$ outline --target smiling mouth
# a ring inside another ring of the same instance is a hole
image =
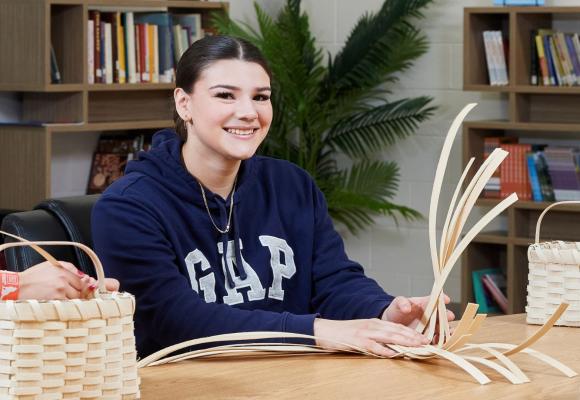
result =
[[[249,128],[245,129],[235,128],[223,128],[223,130],[230,134],[236,135],[239,136],[249,136],[257,132],[259,128]]]

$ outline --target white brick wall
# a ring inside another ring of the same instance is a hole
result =
[[[434,172],[445,135],[453,119],[465,104],[476,101],[479,105],[467,119],[507,118],[507,102],[503,95],[462,91],[462,75],[463,7],[474,6],[490,6],[493,0],[437,0],[425,12],[426,18],[420,22],[420,26],[430,39],[430,50],[408,71],[403,74],[398,84],[394,88],[394,98],[427,95],[432,96],[439,109],[436,115],[420,127],[417,134],[387,149],[383,155],[384,159],[397,161],[401,169],[401,182],[396,201],[419,210],[427,217]],[[378,218],[375,226],[355,238],[341,230],[349,256],[364,265],[368,274],[379,282],[389,292],[408,296],[428,294],[432,286],[433,280],[428,241],[427,220],[410,223],[401,220],[398,227],[391,218]],[[380,8],[383,0],[303,0],[303,8],[310,16],[311,27],[320,46],[334,55],[341,49],[352,28],[360,16],[367,12],[374,12]],[[451,154],[441,199],[438,220],[439,228],[444,219],[455,185],[461,174],[461,138],[459,134]],[[457,302],[460,298],[460,265],[457,264],[444,289]],[[578,0],[548,1],[549,5],[563,6],[578,5]],[[230,10],[233,18],[242,18],[238,11],[243,9],[244,16],[249,12],[243,6],[238,5]],[[275,9],[274,3],[283,5],[284,0],[268,1],[270,9]],[[494,226],[505,226],[505,220],[498,220]],[[231,3],[250,3],[245,0],[235,0]]]

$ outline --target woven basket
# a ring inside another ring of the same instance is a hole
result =
[[[527,315],[527,322],[531,324],[543,324],[553,313],[560,303],[564,302],[569,304],[568,309],[555,324],[565,326],[580,327],[580,242],[569,242],[557,241],[540,243],[539,239],[541,223],[544,216],[551,208],[563,204],[580,204],[580,201],[565,201],[552,204],[546,208],[540,216],[536,226],[535,243],[529,246],[528,250],[529,272],[529,279],[526,311]]]
[[[28,242],[15,236],[22,242],[8,243],[0,246],[0,251],[14,246],[31,246],[52,263],[57,262],[38,245],[74,245],[84,250],[92,260],[97,273],[98,285],[94,299],[41,301],[34,300],[0,301],[0,399],[140,399],[133,320],[135,305],[135,298],[128,293],[106,292],[102,265],[94,252],[83,244],[68,242]]]

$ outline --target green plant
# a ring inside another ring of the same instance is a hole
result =
[[[272,94],[274,118],[270,132],[260,151],[264,154],[292,161],[309,172],[325,195],[331,217],[355,233],[373,223],[373,216],[384,214],[395,218],[400,215],[407,219],[420,219],[421,214],[410,208],[390,202],[398,190],[399,170],[396,162],[373,160],[372,155],[399,139],[411,135],[420,123],[432,115],[435,109],[429,96],[390,101],[386,98],[393,93],[387,88],[398,80],[396,74],[409,68],[414,60],[426,52],[428,46],[426,38],[412,23],[413,19],[422,18],[421,10],[433,0],[385,0],[379,12],[363,14],[353,29],[344,46],[334,58],[329,55],[326,64],[322,51],[315,46],[315,40],[310,31],[308,15],[300,11],[300,0],[288,0],[275,20],[255,3],[258,25],[258,30],[245,23],[237,23],[223,15],[214,16],[214,25],[220,33],[244,38],[258,46],[268,60],[273,73]],[[339,167],[337,158],[341,153],[350,159],[349,167]]]

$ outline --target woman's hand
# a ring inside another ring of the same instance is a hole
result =
[[[97,286],[96,280],[88,275],[77,269],[73,264],[63,261],[59,261],[62,268],[55,266],[48,262],[44,262],[31,267],[24,271],[19,273],[20,288],[19,289],[19,299],[31,299],[44,300],[67,299],[85,298],[92,297],[93,292]],[[119,287],[119,282],[114,279],[105,279],[105,285],[108,291],[117,291]]]
[[[423,315],[426,307],[429,301],[429,296],[419,297],[412,297],[408,298],[401,296],[397,296],[384,312],[381,318],[383,320],[398,323],[413,328],[417,326]],[[452,321],[455,317],[453,313],[448,310],[447,315],[448,321]],[[450,299],[447,295],[444,295],[444,303],[449,305]]]
[[[345,321],[330,320],[317,318],[314,322],[314,335],[321,338],[316,340],[316,344],[327,349],[335,349],[348,350],[348,347],[334,343],[334,341],[355,346],[377,355],[388,357],[394,356],[396,353],[384,345],[387,344],[394,344],[415,347],[428,344],[429,340],[424,336],[407,327],[397,323],[374,319],[349,320]]]

